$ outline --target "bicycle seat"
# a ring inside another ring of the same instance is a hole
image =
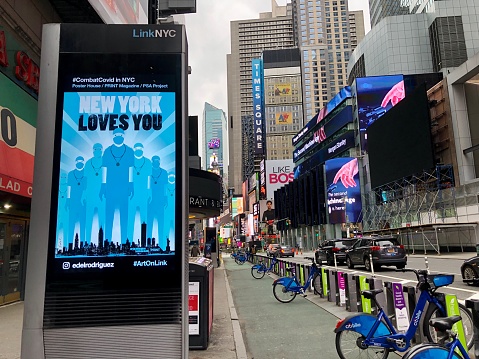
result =
[[[374,289],[372,290],[366,290],[361,292],[362,295],[367,299],[372,299],[378,294],[383,292],[383,289]]]
[[[440,331],[442,331],[451,330],[453,325],[459,321],[462,320],[461,316],[453,316],[449,317],[432,319],[429,322],[430,325]]]

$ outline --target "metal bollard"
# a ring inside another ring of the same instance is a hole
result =
[[[336,303],[336,298],[337,292],[336,287],[337,289],[336,282],[337,284],[336,277],[336,271],[334,271],[330,269],[329,271],[328,269],[328,282],[329,286],[328,297],[328,301]]]
[[[474,357],[475,359],[479,359],[479,300],[475,299],[469,299],[465,301],[465,304],[467,308],[471,309],[473,320],[473,330],[474,350]]]
[[[370,258],[370,262],[372,277],[375,278],[375,275],[373,261],[372,255],[370,252],[369,256]]]
[[[357,290],[355,276],[349,273],[343,273],[346,277],[346,285],[347,289],[346,300],[346,310],[350,312],[356,312],[358,311],[357,302],[358,302],[357,295]]]

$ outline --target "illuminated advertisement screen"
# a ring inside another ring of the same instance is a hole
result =
[[[263,83],[264,79],[263,72],[263,61],[260,59],[252,59],[252,84],[253,104],[254,126],[255,140],[254,138],[255,154],[260,155],[264,154],[265,140],[265,126],[264,121],[265,117],[264,112],[264,87]]]
[[[394,75],[390,76],[384,76],[361,78],[356,79],[357,102],[361,142],[361,147],[363,151],[367,152],[367,128],[399,102],[405,97],[405,89],[403,75]]]
[[[287,83],[289,84],[279,84],[275,85],[274,90],[275,97],[276,96],[284,96],[291,95],[291,84]]]
[[[208,143],[208,148],[211,149],[219,149],[220,147],[220,139],[218,138],[212,138]]]
[[[327,211],[330,224],[347,223],[356,223],[360,221],[360,215],[362,206],[358,168],[358,160],[354,158],[345,157],[328,160],[325,163],[327,194]]]
[[[57,213],[51,229],[51,250],[54,254],[49,269],[60,277],[97,274],[100,278],[121,280],[120,286],[135,285],[159,286],[141,276],[151,271],[167,274],[163,286],[179,281],[181,259],[180,246],[183,240],[177,224],[181,219],[177,206],[176,185],[179,147],[177,130],[181,115],[180,54],[94,54],[60,53],[58,94],[56,123],[58,129],[54,153],[58,159],[54,175],[54,194],[51,203],[56,203]]]
[[[277,125],[281,125],[292,124],[293,122],[293,117],[292,112],[281,112],[275,114],[275,122]]]
[[[106,24],[148,24],[148,0],[89,0],[89,2]]]

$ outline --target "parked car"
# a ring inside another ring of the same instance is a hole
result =
[[[475,256],[464,261],[462,265],[461,266],[461,273],[463,281],[468,285],[479,284],[479,256]]]
[[[358,239],[356,238],[352,238],[348,239],[344,238],[342,239],[338,239],[326,240],[320,244],[318,248],[315,252],[315,258],[317,264],[321,264],[325,262],[329,265],[334,265],[334,254],[336,254],[336,260],[338,265],[343,265],[346,260],[346,250],[350,248]]]
[[[407,263],[407,256],[403,245],[401,245],[395,237],[389,236],[367,236],[360,239],[348,250],[346,252],[346,264],[351,270],[356,265],[364,265],[367,270],[371,270],[371,265],[370,254],[372,254],[372,265],[376,269],[383,265],[388,266],[395,266],[399,269],[403,269]]]
[[[282,245],[278,253],[280,257],[294,257],[294,252],[292,247],[288,245]]]
[[[281,245],[279,244],[270,244],[267,249],[266,252],[268,256],[272,256],[278,253],[276,252],[279,251],[281,249]]]

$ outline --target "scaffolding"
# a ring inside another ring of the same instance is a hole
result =
[[[411,176],[377,188],[370,192],[362,195],[363,204],[362,215],[364,233],[377,233],[390,232],[398,235],[403,243],[413,252],[420,250],[425,253],[429,250],[440,254],[441,247],[449,251],[450,247],[460,247],[460,249],[475,247],[476,240],[475,229],[476,224],[458,223],[458,208],[473,205],[479,206],[478,195],[479,183],[475,183],[457,187],[455,185],[452,166],[437,166],[432,172],[424,171],[421,175]],[[440,237],[449,234],[454,240]],[[455,234],[451,235],[452,230]]]

